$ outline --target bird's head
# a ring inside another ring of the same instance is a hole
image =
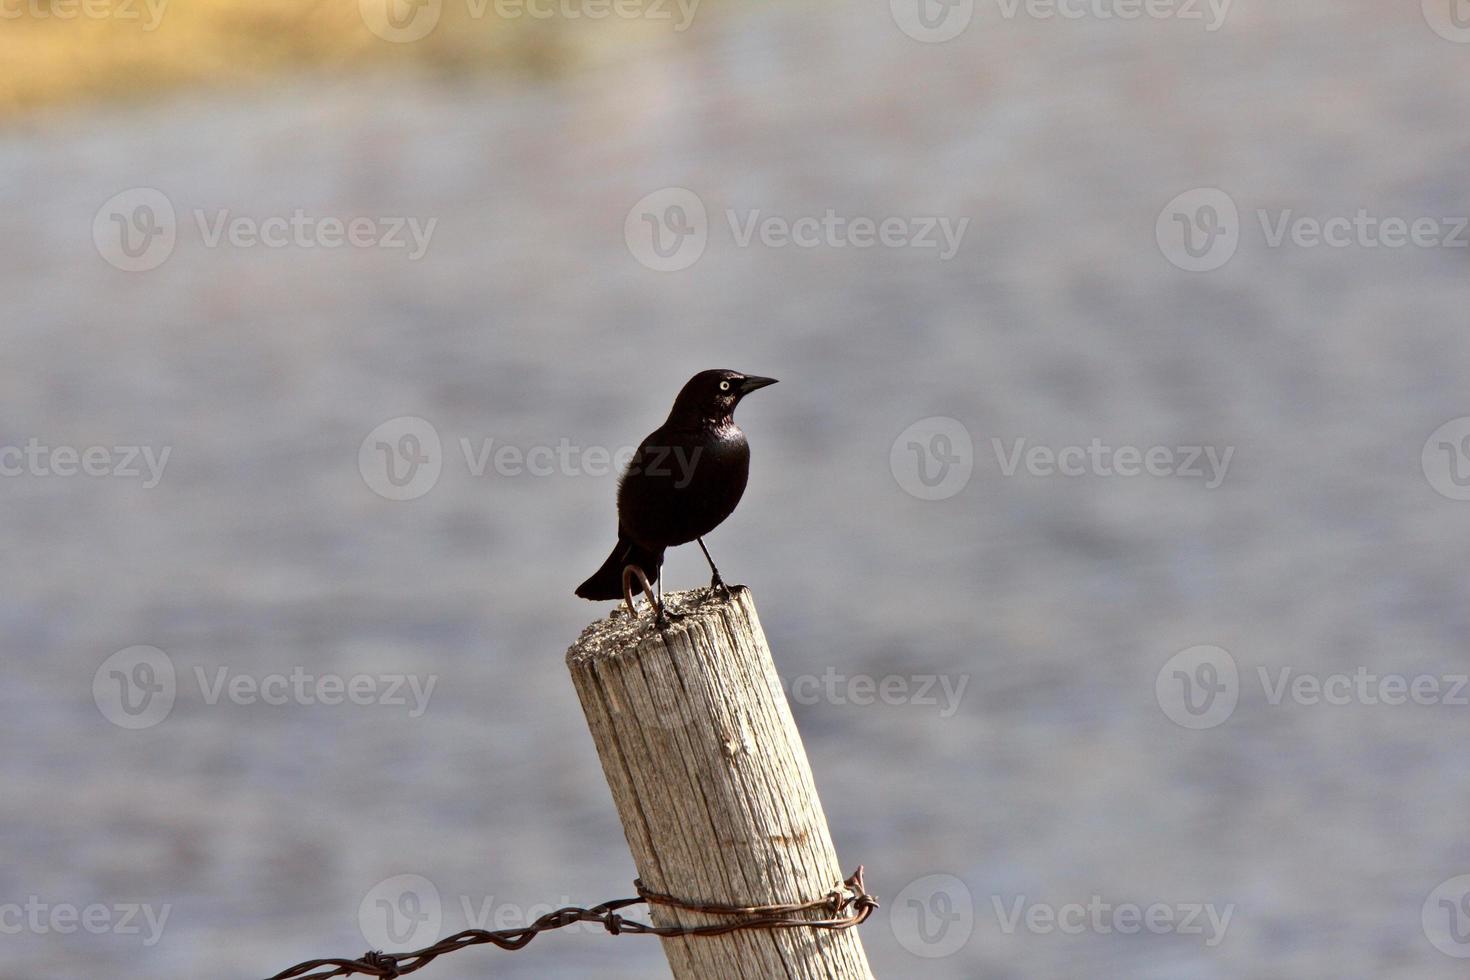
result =
[[[746,375],[733,370],[707,370],[697,374],[688,381],[677,397],[671,417],[709,419],[730,418],[736,406],[744,396],[758,389],[777,383],[773,378]]]

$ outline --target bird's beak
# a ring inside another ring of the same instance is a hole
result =
[[[764,377],[750,376],[746,376],[739,384],[739,389],[742,396],[754,391],[777,383],[777,379]]]

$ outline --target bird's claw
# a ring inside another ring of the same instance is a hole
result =
[[[712,578],[710,587],[712,591],[719,593],[723,599],[729,600],[732,596],[732,592],[730,588],[717,573]]]
[[[687,614],[671,612],[666,609],[663,603],[657,604],[654,623],[657,629],[662,630],[666,628],[673,623],[685,619]]]

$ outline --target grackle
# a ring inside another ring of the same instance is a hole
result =
[[[680,392],[666,421],[639,445],[620,481],[617,500],[619,522],[618,543],[600,569],[576,589],[576,595],[593,601],[624,597],[624,570],[630,567],[640,570],[650,583],[657,583],[666,548],[697,540],[712,570],[711,587],[728,592],[702,538],[733,512],[747,485],[750,451],[744,434],[732,419],[735,407],[748,393],[775,383],[776,379],[751,376],[728,370],[707,370],[693,376]],[[664,617],[660,602],[659,619]]]

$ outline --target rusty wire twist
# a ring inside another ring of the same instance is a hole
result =
[[[473,929],[456,933],[420,950],[398,954],[372,950],[357,959],[325,958],[302,962],[267,979],[272,980],[322,980],[359,974],[390,980],[418,971],[441,955],[476,945],[491,944],[505,950],[521,950],[540,933],[582,922],[600,922],[609,934],[655,935],[663,938],[723,935],[741,930],[803,928],[840,931],[863,923],[879,905],[877,899],[866,892],[861,864],[841,885],[822,898],[802,903],[758,906],[742,906],[689,902],[646,888],[640,879],[635,881],[638,897],[619,899],[588,908],[568,907],[549,912],[523,928],[492,931]],[[703,914],[736,917],[731,921],[691,926],[656,926],[617,915],[619,910],[638,904],[660,905]],[[802,918],[801,913],[824,910],[826,918]]]
[[[655,596],[647,577],[641,568],[635,565],[628,565],[624,567],[621,580],[624,598],[629,618],[637,620],[638,616],[634,603],[632,583],[635,577],[638,581],[651,609],[655,610],[658,617],[664,616],[662,605]]]

